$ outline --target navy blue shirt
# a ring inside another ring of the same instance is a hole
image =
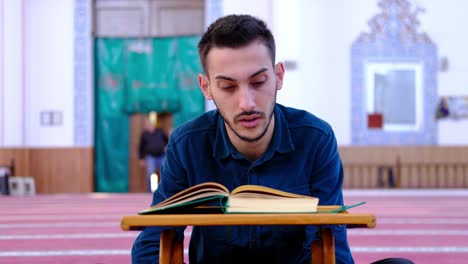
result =
[[[221,183],[231,190],[241,185],[250,184],[261,185],[289,192],[318,197],[320,205],[343,205],[342,193],[343,171],[335,137],[331,127],[324,121],[305,111],[295,109],[276,104],[274,111],[275,127],[272,140],[266,152],[254,163],[237,151],[230,141],[222,118],[216,110],[208,112],[176,129],[172,134],[167,149],[166,158],[161,170],[161,182],[153,197],[152,205],[156,204],[176,193],[191,186],[208,181]],[[189,259],[191,264],[196,263],[310,263],[310,243],[317,238],[316,233],[318,228],[314,226],[217,226],[213,227],[193,227],[189,250]],[[133,245],[132,254],[132,263],[157,263],[159,255],[159,237],[162,227],[147,227],[140,234]],[[336,263],[354,263],[348,244],[345,225],[329,226],[334,230]],[[180,239],[183,235],[183,227],[177,230]]]

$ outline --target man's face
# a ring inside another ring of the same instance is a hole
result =
[[[263,137],[267,130],[273,117],[273,112],[276,99],[276,93],[282,86],[284,67],[282,63],[278,63],[275,67],[273,67],[270,55],[266,46],[260,42],[256,41],[244,47],[235,49],[227,48],[214,48],[208,53],[207,60],[207,71],[208,76],[200,75],[199,78],[200,86],[205,96],[208,100],[213,99],[227,126],[228,132],[232,132],[240,139],[246,141],[257,141]]]

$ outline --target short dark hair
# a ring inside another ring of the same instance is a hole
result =
[[[237,48],[246,46],[257,40],[261,41],[268,48],[271,58],[273,66],[275,62],[275,43],[273,35],[264,21],[250,15],[229,15],[217,19],[216,21],[209,26],[199,42],[198,46],[198,50],[202,66],[207,75],[207,65],[206,61],[209,51],[214,47],[220,47]]]

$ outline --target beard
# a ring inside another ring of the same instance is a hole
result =
[[[247,142],[255,142],[260,140],[267,132],[272,120],[275,106],[276,102],[276,98],[277,90],[275,90],[274,98],[271,103],[271,109],[269,113],[259,112],[260,111],[243,112],[238,114],[234,117],[232,121],[229,120],[226,115],[218,106],[214,98],[213,101],[217,108],[219,113],[231,131],[240,139]],[[267,123],[261,132],[261,133],[254,137],[250,137],[242,135],[234,128],[234,124],[235,120],[242,116],[247,117],[255,114],[267,119]]]
[[[272,118],[273,118],[274,106],[273,106],[272,110],[271,110],[269,115],[267,116],[268,122],[267,124],[260,134],[255,137],[250,137],[244,136],[239,133],[233,127],[231,123],[232,122],[227,121],[221,113],[221,115],[225,121],[225,123],[229,126],[230,130],[234,132],[235,135],[239,138],[244,141],[251,142],[255,142],[260,140],[266,133],[270,125]],[[239,117],[242,116],[249,117],[247,116],[255,114],[257,115],[266,116],[264,113],[260,112],[252,111],[254,112],[244,112],[238,115]]]

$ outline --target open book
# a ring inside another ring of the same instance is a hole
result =
[[[212,182],[206,182],[191,187],[180,192],[157,204],[139,212],[139,214],[146,214],[172,212],[176,211],[182,212],[186,209],[194,208],[198,206],[215,202],[222,208],[225,213],[316,213],[319,200],[318,198],[290,193],[263,186],[253,185],[245,185],[237,187],[231,192],[224,186],[218,183]]]

